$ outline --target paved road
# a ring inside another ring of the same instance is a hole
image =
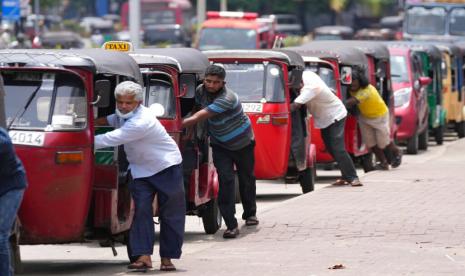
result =
[[[465,214],[465,184],[462,180],[465,161],[465,140],[456,141],[455,136],[449,136],[445,146],[439,147],[430,142],[430,150],[415,156],[405,156],[403,167],[387,172],[373,172],[362,177],[365,187],[329,187],[325,184],[319,184],[316,192],[300,196],[300,186],[276,183],[258,184],[260,226],[253,228],[242,227],[240,239],[224,241],[221,237],[222,231],[215,235],[203,235],[201,220],[189,217],[183,259],[176,262],[180,272],[184,275],[331,275],[335,273],[339,275],[465,275],[465,222],[462,218]],[[119,256],[113,257],[109,248],[99,248],[95,242],[85,244],[24,246],[22,250],[26,275],[133,275],[125,269],[126,261],[125,247],[118,246]],[[320,179],[327,183],[337,176],[335,172],[319,171]],[[327,268],[341,263],[346,268],[335,271]],[[160,274],[156,269],[147,274]],[[154,265],[159,264],[154,257]]]

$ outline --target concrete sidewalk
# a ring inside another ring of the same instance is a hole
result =
[[[176,264],[182,275],[329,275],[465,275],[465,138],[442,147],[425,158],[418,157],[419,162],[405,162],[400,168],[389,171],[379,171],[367,174],[362,179],[364,187],[329,187],[285,202],[277,207],[260,214],[261,224],[255,228],[242,226],[240,237],[234,240],[222,240],[206,250],[184,255]],[[339,264],[344,265],[343,269],[328,269]],[[222,231],[216,234],[222,236]]]

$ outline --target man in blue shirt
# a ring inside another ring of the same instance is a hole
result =
[[[256,187],[254,171],[254,138],[250,120],[244,113],[237,95],[226,87],[224,81],[226,74],[224,68],[216,65],[211,65],[206,69],[204,83],[197,88],[195,101],[198,107],[202,109],[183,121],[183,127],[189,127],[201,121],[208,120],[208,131],[213,152],[213,161],[219,175],[219,185],[218,204],[227,228],[223,235],[224,238],[234,238],[239,234],[238,225],[235,215],[235,180],[234,165],[236,166],[239,182],[239,190],[244,210],[242,217],[248,226],[257,225],[259,221],[256,216]]]
[[[9,240],[11,230],[21,203],[24,191],[27,185],[26,175],[22,163],[17,157],[11,140],[6,130],[0,127],[0,275],[8,276],[13,275],[13,271],[11,267]]]
[[[174,258],[180,258],[184,235],[185,217],[185,199],[182,172],[182,158],[178,146],[158,120],[155,113],[150,109],[141,105],[143,97],[142,87],[138,84],[130,81],[121,82],[115,89],[116,107],[114,114],[96,120],[96,125],[111,125],[117,129],[95,137],[95,149],[123,145],[129,164],[129,168],[134,181],[130,184],[129,188],[135,204],[135,213],[129,236],[131,254],[138,259],[128,266],[131,269],[146,269],[152,267],[151,257],[155,238],[152,203],[156,192],[158,197],[160,224],[160,254],[161,260],[160,271],[176,270],[170,259]]]

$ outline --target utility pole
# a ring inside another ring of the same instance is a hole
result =
[[[197,35],[199,34],[200,28],[203,22],[205,21],[206,17],[206,0],[197,0],[197,31]]]
[[[35,16],[34,27],[35,36],[38,36],[39,34],[39,23],[40,5],[40,0],[35,0],[34,3],[34,12]]]
[[[220,11],[225,11],[229,10],[227,8],[227,0],[221,0],[220,5]]]
[[[139,48],[140,40],[140,0],[129,0],[129,25],[130,39],[132,44],[134,48],[135,49]]]

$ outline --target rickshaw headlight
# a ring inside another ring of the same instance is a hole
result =
[[[394,99],[395,107],[400,107],[409,103],[411,94],[412,88],[402,88],[404,89],[400,89],[394,92]]]
[[[75,164],[82,163],[83,159],[83,152],[81,151],[70,151],[68,152],[57,152],[56,155],[56,159],[55,159],[57,164]]]

